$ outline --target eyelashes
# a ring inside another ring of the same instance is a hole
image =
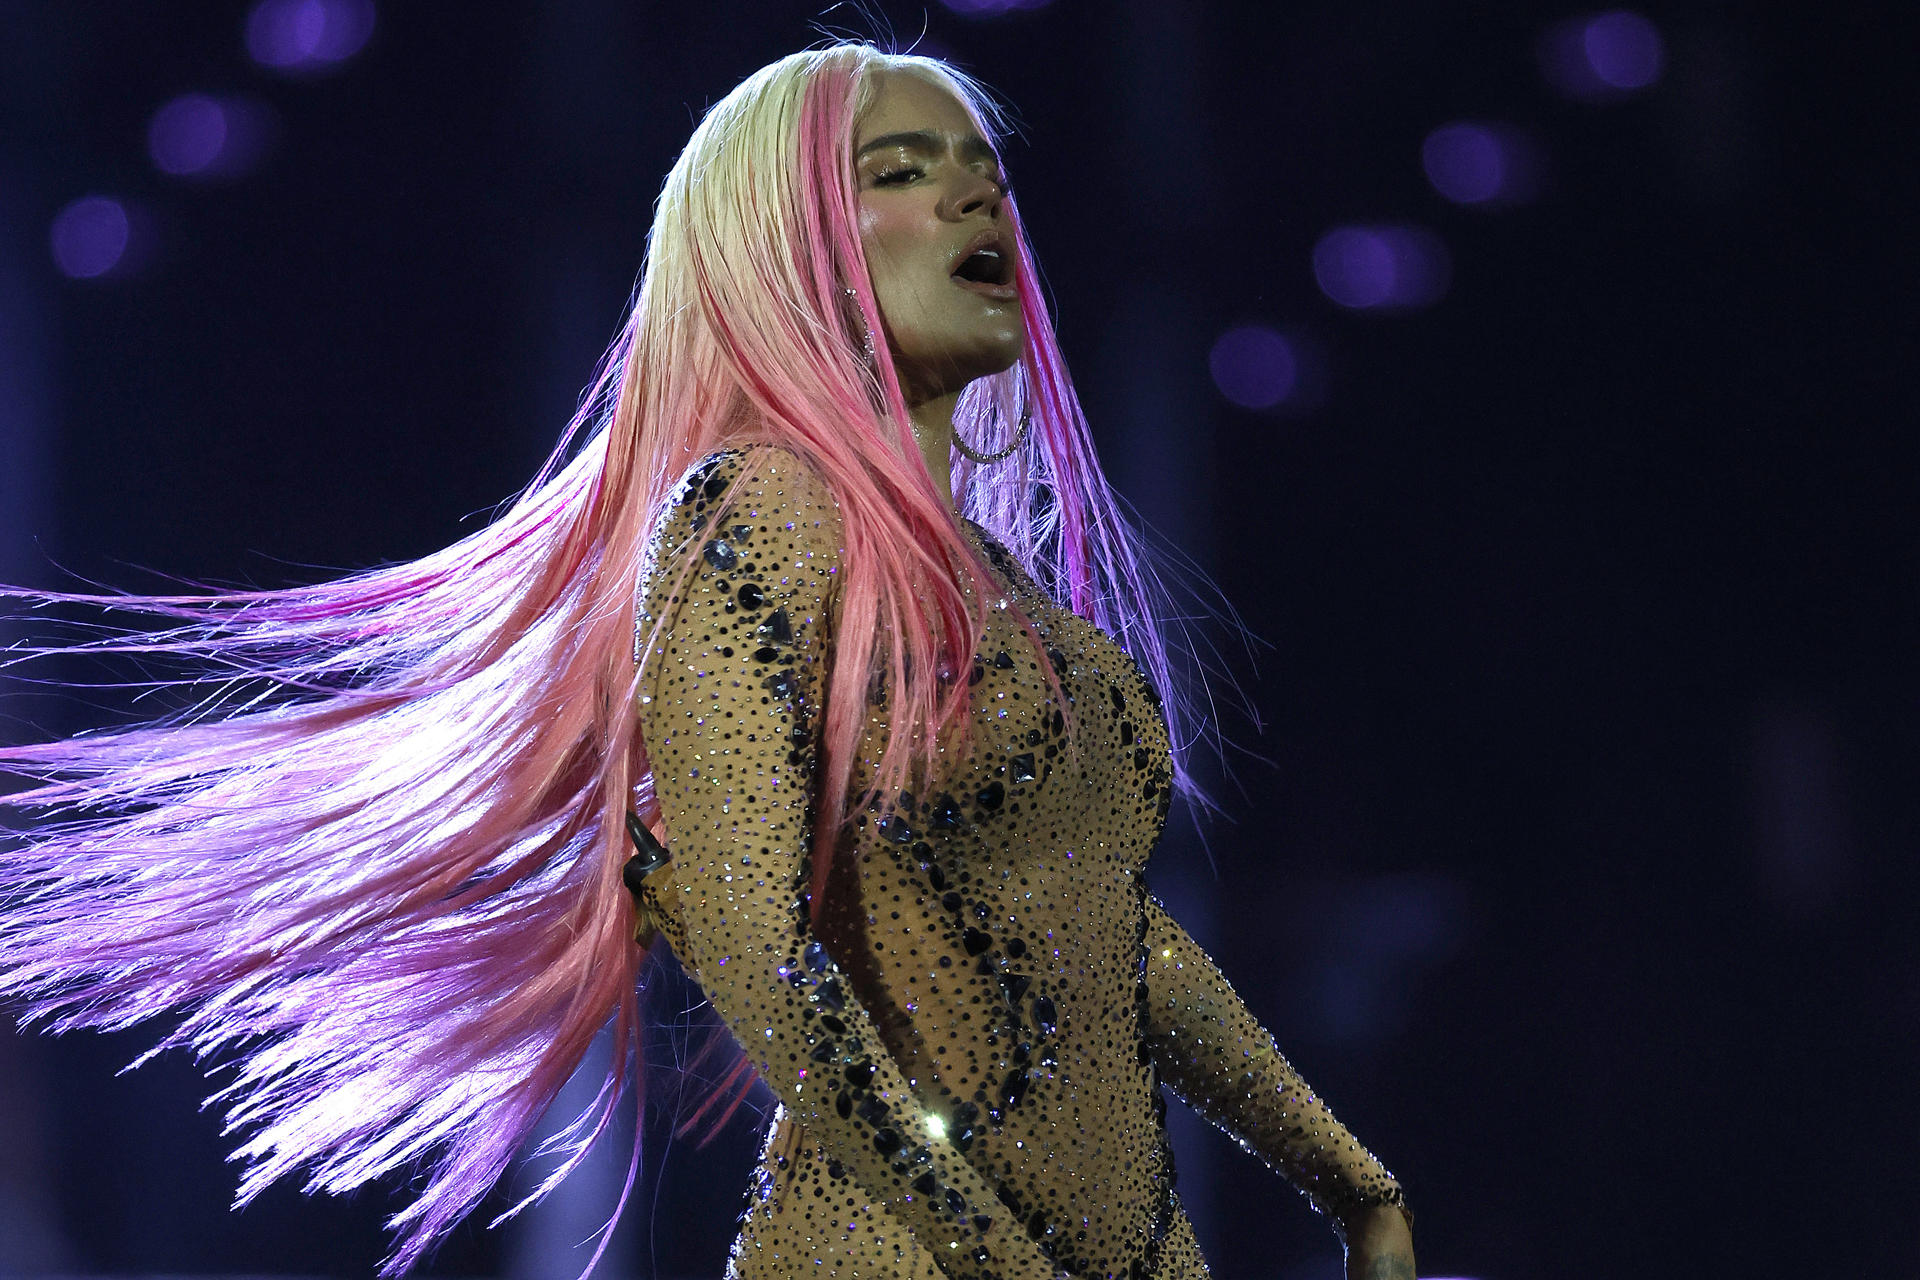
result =
[[[925,167],[916,164],[895,168],[878,170],[873,175],[874,186],[891,186],[904,185],[913,180],[924,177],[926,173]],[[1003,174],[984,174],[996,187],[1002,199],[1010,198],[1012,191]]]

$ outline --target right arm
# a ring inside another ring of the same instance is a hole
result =
[[[677,953],[785,1108],[840,1162],[872,1202],[885,1204],[951,1277],[1045,1280],[1056,1270],[949,1137],[944,1119],[925,1105],[886,1047],[839,965],[811,930],[802,894],[804,857],[812,839],[810,806],[841,539],[839,515],[824,485],[791,454],[768,454],[721,512],[719,503],[741,462],[730,457],[669,516],[673,535],[690,531],[697,547],[696,571],[668,598],[649,599],[648,613],[665,620],[643,694],[642,727],[672,851],[669,934]]]

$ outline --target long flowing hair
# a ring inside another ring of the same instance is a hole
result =
[[[0,749],[0,769],[30,780],[0,804],[41,818],[0,860],[0,989],[51,1029],[122,1027],[167,1013],[179,1020],[154,1051],[180,1045],[231,1070],[220,1093],[244,1163],[238,1202],[298,1170],[312,1189],[342,1193],[404,1166],[424,1169],[422,1190],[389,1221],[399,1236],[386,1273],[406,1271],[495,1184],[598,1033],[610,1025],[617,1049],[596,1099],[563,1136],[558,1167],[513,1213],[576,1168],[642,1074],[636,910],[621,881],[627,810],[666,836],[635,715],[648,647],[635,645],[634,596],[646,574],[690,572],[693,550],[652,544],[681,476],[717,448],[786,449],[819,472],[844,519],[839,637],[832,663],[820,740],[824,783],[812,866],[818,891],[839,845],[872,681],[886,681],[892,721],[874,787],[930,762],[940,734],[965,732],[966,684],[937,677],[942,654],[974,651],[984,620],[960,585],[976,566],[915,447],[900,383],[883,341],[868,359],[864,335],[884,332],[859,240],[852,137],[882,68],[923,75],[955,93],[990,139],[998,116],[980,86],[942,63],[848,42],[787,57],[752,75],[706,114],[663,185],[634,307],[557,448],[525,491],[488,527],[424,559],[287,590],[148,595],[7,591],[26,604],[98,606],[156,620],[66,648],[188,663],[193,705],[152,724]],[[1017,366],[971,385],[955,413],[957,430],[992,447],[1027,413],[1032,433],[1010,461],[986,468],[955,460],[960,509],[996,533],[1059,600],[1118,636],[1161,690],[1182,737],[1150,570],[1096,462],[1015,206],[1007,200],[1028,343]],[[10,663],[54,651],[17,646]]]

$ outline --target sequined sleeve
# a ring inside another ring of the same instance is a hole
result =
[[[1403,1192],[1391,1173],[1347,1131],[1289,1063],[1210,958],[1151,895],[1147,900],[1148,1045],[1161,1078],[1187,1103],[1276,1170],[1285,1174],[1340,1231],[1354,1210],[1370,1205],[1392,1205],[1407,1213]]]
[[[750,470],[740,454],[719,455],[691,478],[666,525],[661,545],[698,545],[694,573],[676,586],[668,569],[656,570],[642,620],[661,619],[642,700],[642,726],[665,819],[671,862],[661,924],[679,956],[780,1101],[876,1202],[885,1204],[950,1276],[1042,1280],[1054,1271],[997,1200],[996,1189],[949,1140],[888,1051],[837,961],[812,933],[801,898],[810,832],[810,788],[828,661],[841,541],[838,513],[824,485],[792,455],[764,449]]]

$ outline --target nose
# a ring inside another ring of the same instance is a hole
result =
[[[988,176],[968,170],[949,190],[946,215],[955,220],[984,211],[990,218],[998,216],[1004,196],[999,186]]]

